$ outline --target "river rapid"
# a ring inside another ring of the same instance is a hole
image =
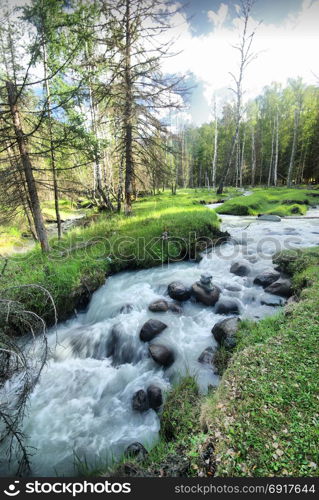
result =
[[[204,254],[200,262],[182,262],[140,271],[124,272],[109,277],[106,282],[93,296],[87,311],[59,325],[57,331],[49,332],[50,357],[31,396],[24,422],[24,430],[28,445],[37,449],[32,458],[32,476],[68,476],[76,474],[75,457],[85,460],[92,468],[101,463],[108,463],[119,458],[130,443],[138,441],[147,447],[153,446],[158,439],[160,424],[159,414],[151,409],[142,413],[132,410],[132,396],[139,389],[145,389],[151,384],[158,385],[165,392],[183,375],[193,373],[203,394],[210,385],[217,386],[219,378],[212,366],[198,362],[198,358],[206,347],[218,348],[210,330],[216,323],[226,317],[215,313],[215,308],[189,301],[183,303],[181,315],[171,312],[153,313],[148,310],[148,304],[161,297],[171,301],[166,292],[169,283],[178,280],[190,286],[206,271],[214,277],[212,281],[222,289],[222,297],[234,297],[241,302],[241,317],[256,320],[275,313],[278,307],[261,304],[265,296],[264,288],[253,284],[254,276],[272,266],[271,256],[280,249],[319,245],[319,219],[285,219],[280,222],[261,221],[248,217],[222,216],[222,229],[231,233],[231,240]],[[176,361],[166,370],[148,356],[148,345],[139,340],[139,330],[149,318],[159,319],[169,325],[158,337],[160,343],[173,349]],[[107,346],[111,330],[117,324],[122,340],[111,357],[107,357]],[[238,276],[230,272],[231,263],[244,258],[252,269],[248,276]],[[15,464],[8,468],[5,457],[1,458],[0,475],[14,474]],[[17,380],[9,380],[5,387],[7,394],[14,391]],[[319,216],[318,210],[312,209],[306,215]],[[273,295],[275,301],[284,305],[284,299]]]

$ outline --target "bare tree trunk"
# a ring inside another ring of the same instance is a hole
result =
[[[131,59],[131,12],[130,8],[131,4],[131,0],[125,0],[126,9],[125,18],[125,105],[124,118],[125,140],[125,214],[130,215],[132,211],[132,202],[131,197],[133,189],[133,178],[134,174],[133,155],[133,136],[132,113],[132,107],[133,99],[132,92]]]
[[[213,189],[215,189],[216,185],[216,170],[217,166],[218,150],[218,122],[216,110],[216,105],[215,108],[215,125],[214,144],[214,151],[212,169],[212,181]]]
[[[251,134],[251,185],[254,186],[255,184],[256,162],[256,158],[255,141],[255,132],[254,127],[252,127]]]
[[[239,123],[236,128],[235,134],[233,135],[232,140],[231,146],[228,158],[227,165],[225,172],[221,179],[219,186],[217,190],[217,194],[219,194],[219,195],[223,193],[224,185],[226,181],[229,172],[231,168],[233,157],[239,129]]]
[[[194,161],[192,156],[190,157],[189,166],[189,187],[192,188],[194,187]]]
[[[199,172],[198,187],[202,187],[202,163],[200,163],[199,168]]]
[[[237,187],[239,186],[240,168],[240,138],[238,135],[238,138],[236,148],[236,171],[235,186]]]
[[[119,173],[119,177],[117,195],[117,212],[120,213],[121,209],[122,198],[123,190],[123,176],[124,172],[123,158],[121,158],[120,162]]]
[[[247,33],[249,17],[253,6],[256,0],[241,0],[240,4],[241,6],[241,12],[240,17],[243,21],[243,30],[240,39],[239,44],[233,47],[238,50],[240,54],[240,59],[239,72],[237,78],[234,74],[230,73],[235,83],[235,89],[233,89],[236,95],[236,130],[233,137],[226,169],[221,179],[219,186],[217,190],[217,194],[222,194],[225,182],[231,168],[236,143],[238,139],[240,125],[242,114],[242,98],[243,92],[242,85],[244,73],[247,66],[252,60],[251,47],[255,32]]]
[[[302,183],[303,181],[305,168],[306,164],[306,160],[308,149],[308,144],[306,144],[304,150],[303,158],[302,161],[300,174],[300,178],[299,182]]]
[[[62,234],[62,230],[60,213],[59,206],[59,195],[57,177],[56,164],[54,147],[53,138],[52,123],[51,110],[51,96],[49,84],[48,79],[48,66],[46,45],[43,34],[42,46],[43,52],[43,61],[44,73],[45,85],[46,97],[47,101],[46,104],[46,108],[48,120],[49,133],[50,149],[50,160],[52,173],[53,183],[54,197],[56,218],[57,222],[58,238],[60,239]]]
[[[288,171],[287,180],[287,187],[291,187],[292,181],[292,177],[294,166],[296,150],[297,141],[297,137],[299,122],[299,111],[297,108],[295,111],[294,118],[294,122],[293,139],[291,153]]]
[[[28,226],[34,240],[37,241],[37,238],[35,232],[34,226],[32,220],[32,214],[30,206],[30,203],[28,195],[25,184],[25,180],[23,177],[23,172],[21,172],[21,168],[18,161],[14,162],[14,153],[11,148],[10,144],[7,144],[8,156],[12,169],[14,172],[14,176],[16,184],[16,188],[19,194],[19,198],[20,198],[24,213],[28,223]]]
[[[8,101],[12,118],[16,138],[23,167],[29,194],[36,233],[41,245],[42,251],[47,252],[49,251],[49,247],[46,230],[44,224],[42,213],[35,181],[26,141],[26,137],[23,131],[17,101],[17,95],[16,88],[13,82],[7,80],[6,86],[8,97]]]
[[[241,158],[239,176],[239,184],[240,188],[242,188],[243,182],[242,183],[243,177],[244,157],[245,145],[246,131],[244,130],[243,140],[241,154]]]
[[[272,132],[271,150],[270,163],[269,165],[268,180],[267,184],[269,188],[270,187],[272,174],[273,164],[274,147],[275,129],[275,120],[274,120]]]
[[[275,155],[273,171],[273,178],[274,186],[278,185],[277,184],[278,168],[279,144],[279,114],[277,110],[276,117],[276,130],[275,149]]]

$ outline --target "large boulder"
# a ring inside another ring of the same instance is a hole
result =
[[[259,214],[258,216],[258,220],[268,221],[275,222],[280,222],[281,220],[280,216],[276,215],[268,214]]]
[[[156,300],[150,304],[149,303],[148,309],[153,312],[164,312],[168,311],[169,307],[169,305],[167,301],[163,299],[160,299]]]
[[[147,394],[149,402],[149,406],[156,411],[158,411],[163,403],[163,399],[162,392],[161,388],[157,386],[152,384],[147,389]]]
[[[152,358],[159,364],[165,367],[169,367],[174,362],[175,358],[173,351],[169,348],[161,344],[151,344],[149,347],[149,352]]]
[[[280,278],[280,273],[277,271],[273,269],[266,269],[255,277],[254,282],[255,285],[259,285],[265,288],[270,285],[276,281]]]
[[[138,442],[134,442],[128,446],[125,451],[124,455],[127,457],[133,457],[139,461],[144,459],[147,455],[148,453],[144,446],[140,443]]]
[[[221,314],[225,315],[230,314],[238,314],[238,316],[241,312],[241,305],[240,301],[235,299],[236,298],[228,298],[224,297],[220,299],[219,300],[215,306],[215,310],[216,314]]]
[[[173,299],[179,301],[185,301],[190,299],[191,295],[191,289],[183,284],[182,282],[176,281],[171,283],[168,286],[168,295]]]
[[[265,292],[276,295],[279,295],[285,297],[289,297],[293,295],[293,293],[292,284],[290,280],[286,278],[282,278],[269,285],[266,289],[265,287]]]
[[[198,358],[198,362],[204,364],[211,364],[214,356],[214,349],[211,347],[207,347],[200,355]]]
[[[158,320],[154,319],[149,319],[142,327],[140,333],[140,339],[145,342],[147,342],[151,340],[156,336],[162,332],[167,326],[166,324]]]
[[[144,412],[148,410],[150,408],[149,401],[147,393],[143,390],[141,389],[134,394],[132,400],[132,406],[134,410],[140,412]]]
[[[212,329],[212,333],[215,339],[219,344],[224,345],[227,349],[231,349],[235,347],[236,343],[236,333],[238,329],[240,320],[236,317],[231,317],[233,318],[228,318],[217,323],[216,323]]]
[[[200,282],[196,282],[196,283],[192,285],[192,294],[196,299],[196,301],[200,302],[208,306],[214,306],[218,300],[221,292],[220,288],[216,286],[214,286],[211,288],[204,288]]]
[[[249,275],[251,271],[251,267],[249,266],[248,262],[242,261],[236,261],[231,265],[230,272],[239,276],[245,276]]]

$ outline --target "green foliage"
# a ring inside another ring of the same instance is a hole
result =
[[[222,375],[226,369],[231,358],[231,352],[228,350],[222,345],[214,354],[214,356],[213,363],[219,375]]]
[[[184,378],[167,396],[161,417],[161,436],[167,441],[186,438],[197,428],[199,428],[199,408],[198,401],[199,397],[198,388],[195,378],[189,376]]]

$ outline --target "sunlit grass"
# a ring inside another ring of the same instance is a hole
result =
[[[313,197],[314,191],[310,191],[306,189],[298,189],[276,188],[267,189],[257,188],[251,195],[243,197],[237,197],[227,201],[216,210],[218,213],[236,215],[256,215],[264,213],[282,216],[301,215],[305,214],[310,205],[316,205],[318,199]]]
[[[0,284],[2,291],[7,287],[33,283],[46,287],[52,295],[56,303],[60,318],[64,318],[73,311],[81,294],[87,289],[93,291],[103,283],[107,274],[127,269],[146,268],[186,257],[190,246],[195,246],[196,237],[209,237],[217,240],[219,222],[215,212],[198,203],[207,194],[207,190],[180,190],[174,197],[168,192],[134,203],[132,217],[114,214],[101,214],[87,227],[74,229],[68,233],[59,242],[56,238],[50,240],[51,252],[47,255],[43,255],[38,245],[33,250],[21,255],[12,255]],[[48,309],[46,298],[38,291],[26,289],[12,292],[12,296],[24,301],[29,308],[49,321],[52,321],[52,311]],[[141,256],[141,245],[153,242],[150,250]],[[170,241],[165,243],[162,238],[164,230],[169,232]],[[210,192],[207,201],[211,201],[217,196]]]

